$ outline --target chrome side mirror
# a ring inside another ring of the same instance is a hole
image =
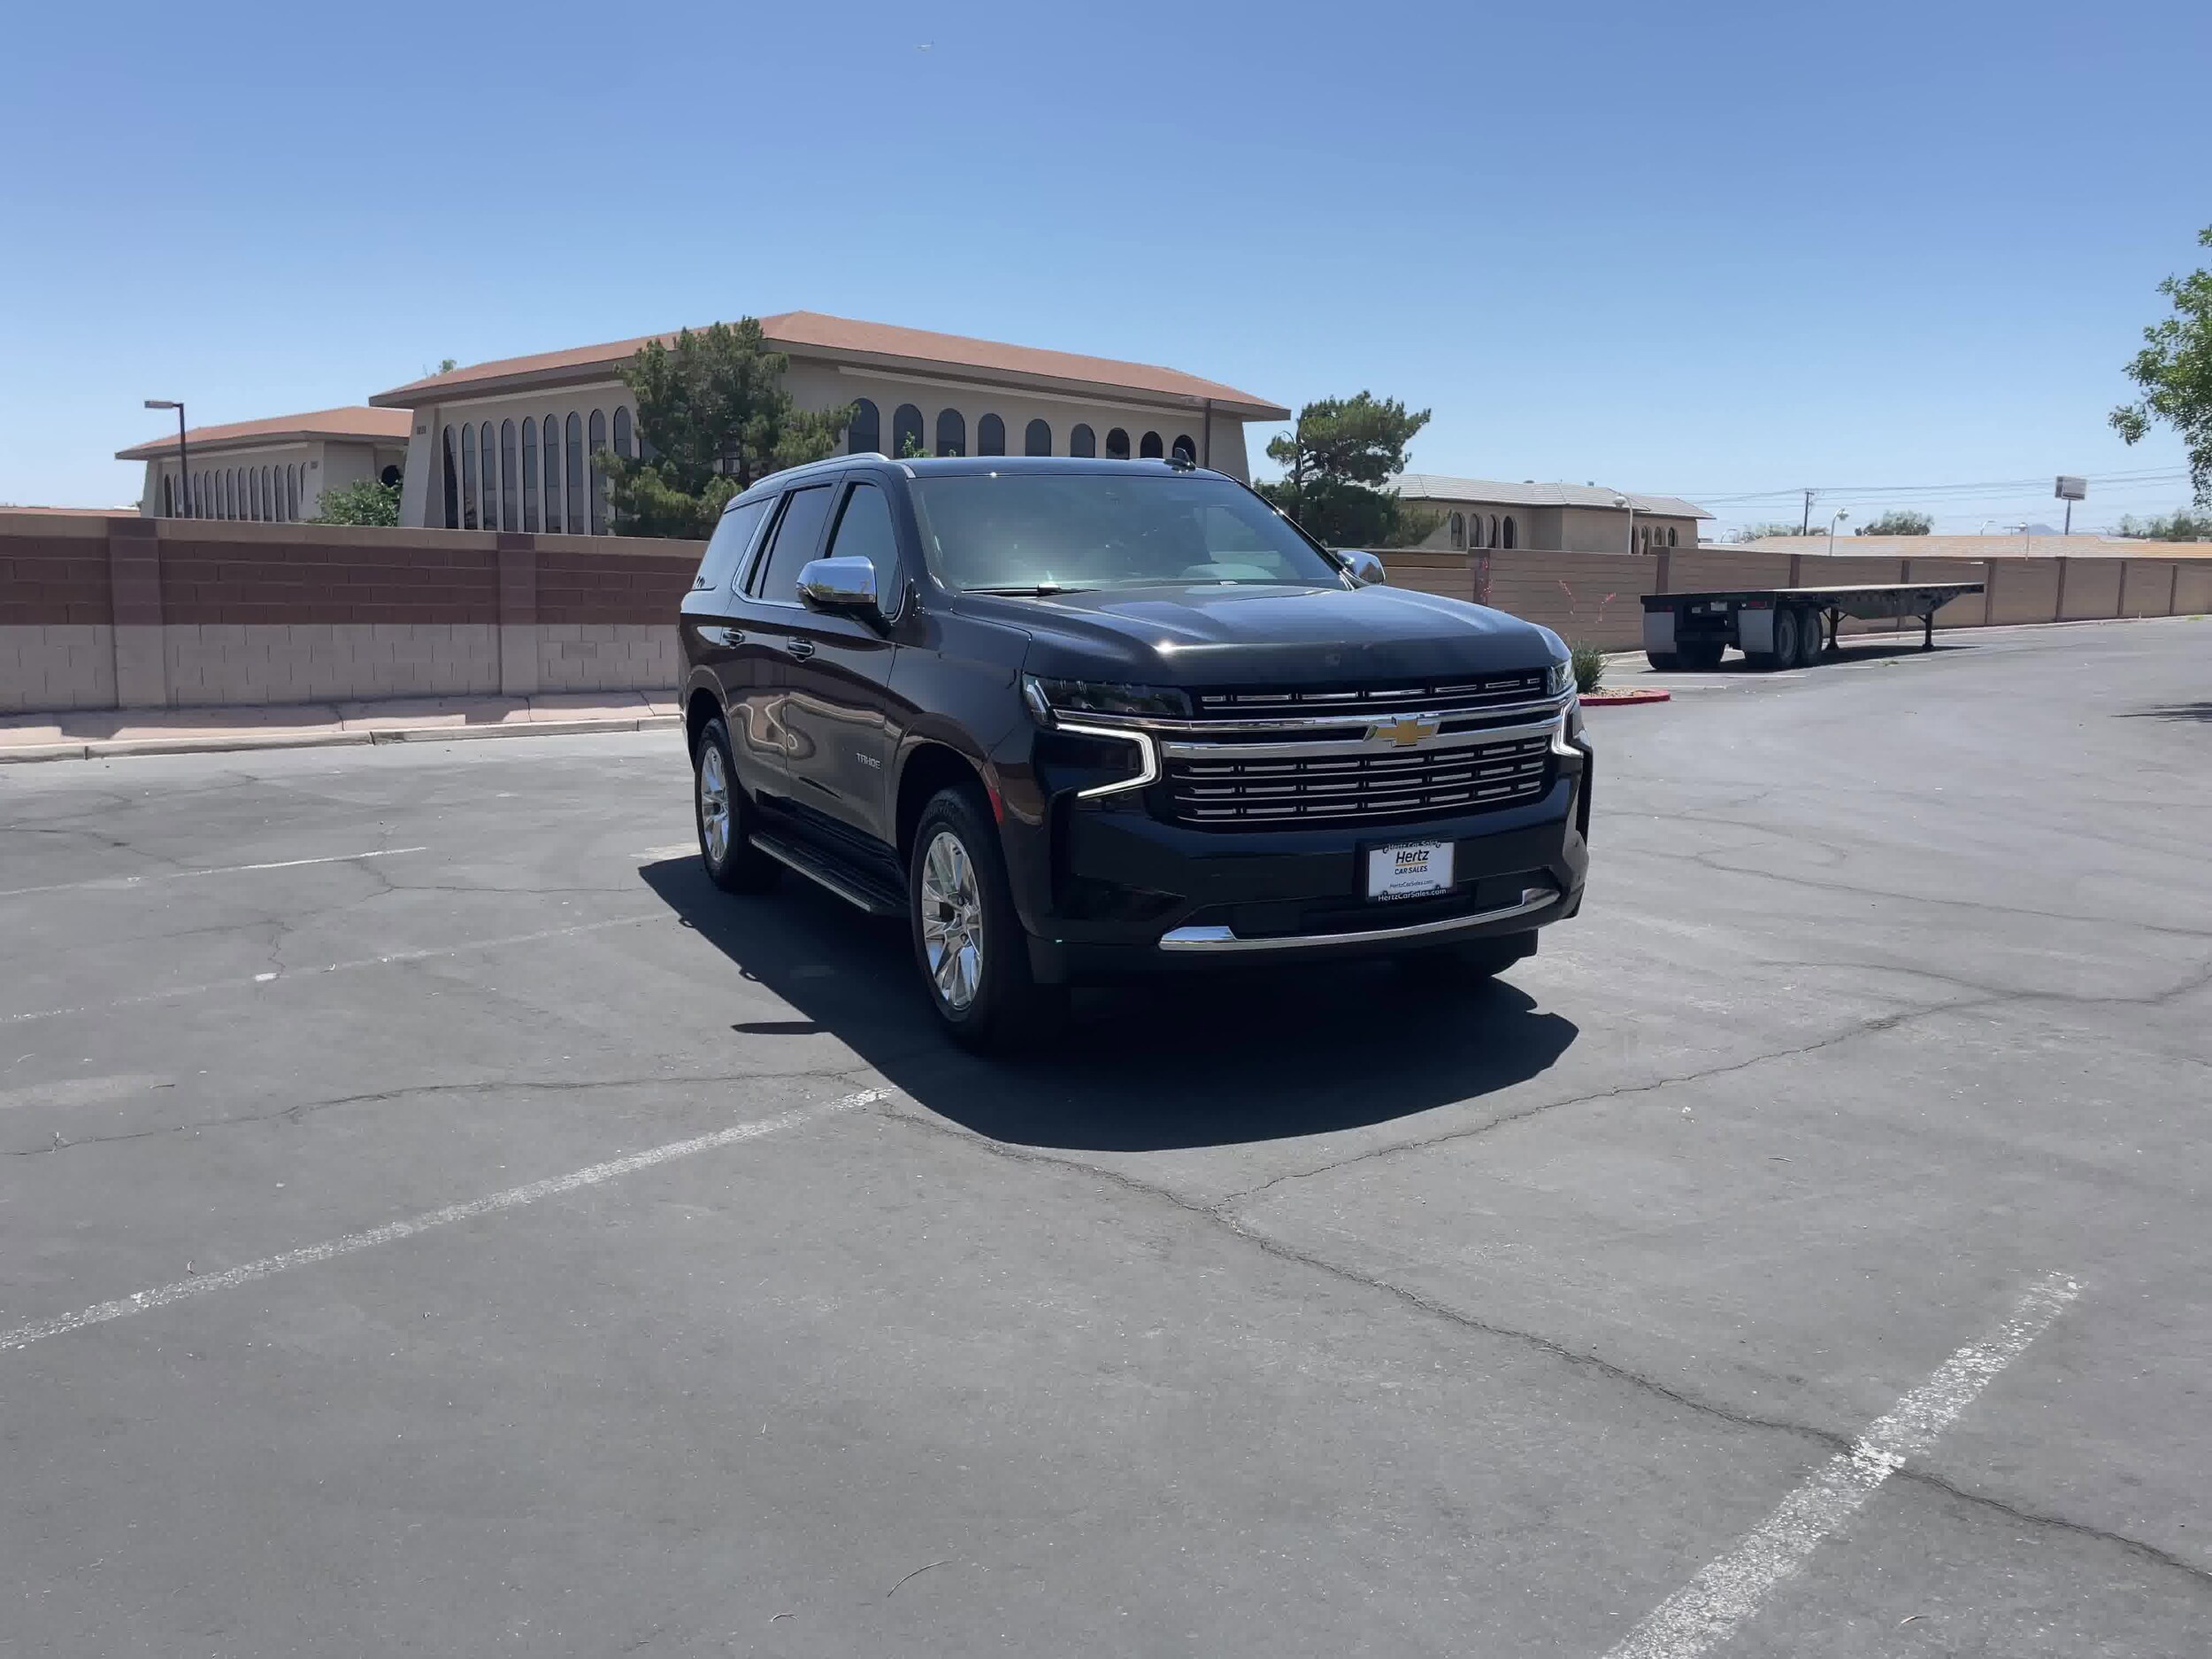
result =
[[[804,605],[826,612],[859,615],[872,621],[881,619],[881,611],[874,567],[868,558],[849,556],[817,559],[802,567],[796,587]]]
[[[1347,565],[1348,573],[1359,585],[1379,585],[1386,583],[1387,578],[1383,561],[1375,554],[1366,550],[1343,549],[1338,555]]]

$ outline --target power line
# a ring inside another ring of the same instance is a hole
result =
[[[1973,492],[2039,490],[2050,487],[2051,475],[2039,475],[2032,478],[1909,485],[1837,486],[1814,487],[1812,493],[1817,496],[1846,495],[1861,497],[1916,495],[1939,496]],[[1806,492],[1804,486],[1782,488],[1724,492],[1685,491],[1685,497],[1707,504],[1800,499]],[[2150,486],[2185,481],[2190,476],[2186,469],[2175,468],[2087,476],[2087,482],[2112,487]]]

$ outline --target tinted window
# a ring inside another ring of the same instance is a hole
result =
[[[977,434],[977,454],[980,456],[1002,456],[1005,454],[1005,428],[1002,419],[995,413],[987,413],[979,420]]]
[[[940,457],[960,457],[965,454],[965,420],[956,409],[948,409],[941,411],[937,423],[937,441],[936,454]]]
[[[1079,423],[1071,430],[1069,454],[1074,457],[1095,457],[1096,445],[1094,430],[1088,424]]]
[[[892,434],[893,446],[890,454],[893,458],[905,458],[927,454],[923,441],[923,419],[920,410],[910,403],[898,406],[894,414]]]
[[[882,489],[868,482],[855,483],[848,495],[830,545],[829,557],[865,557],[875,570],[879,599],[887,612],[897,610],[896,585],[898,565],[896,539],[887,500]]]
[[[871,400],[864,398],[855,401],[853,417],[848,435],[848,451],[857,454],[880,450],[880,419],[878,408]]]
[[[1164,447],[1161,434],[1156,431],[1148,431],[1143,434],[1140,447],[1140,456],[1144,458],[1159,459],[1164,457]]]
[[[1125,430],[1118,427],[1110,430],[1106,439],[1105,452],[1107,458],[1127,460],[1132,457],[1129,435]]]
[[[1071,588],[1156,584],[1284,583],[1341,586],[1340,571],[1252,493],[1219,478],[1137,474],[1012,473],[931,476],[912,484],[926,556],[941,579],[956,588]]]
[[[1044,419],[1032,419],[1027,425],[1025,434],[1025,454],[1030,456],[1049,456],[1052,452],[1052,437],[1050,426]]]
[[[722,588],[730,581],[773,498],[766,497],[731,508],[724,513],[706,549],[694,583],[694,590]]]
[[[772,603],[798,604],[796,583],[800,569],[815,557],[832,499],[832,487],[822,485],[792,490],[775,528],[773,542],[765,560],[764,575],[751,588],[755,595]]]

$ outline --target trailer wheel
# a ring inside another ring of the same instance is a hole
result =
[[[1752,665],[1762,672],[1793,667],[1796,664],[1801,634],[1798,613],[1794,608],[1778,608],[1771,613],[1771,649],[1766,652],[1746,653]]]
[[[1816,664],[1822,649],[1823,622],[1821,611],[1814,609],[1801,611],[1799,617],[1800,635],[1797,665],[1809,668]]]
[[[1683,665],[1694,672],[1709,672],[1717,670],[1720,665],[1725,648],[1724,641],[1715,640],[1697,640],[1683,646],[1678,654]]]
[[[1663,652],[1647,649],[1647,663],[1652,669],[1658,672],[1674,672],[1681,667],[1681,660],[1679,654],[1675,652]]]

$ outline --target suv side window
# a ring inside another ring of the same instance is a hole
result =
[[[747,552],[773,497],[768,496],[732,508],[723,514],[707,546],[693,584],[694,590],[720,589],[729,582]]]
[[[814,557],[833,499],[833,486],[825,484],[793,489],[787,496],[773,534],[773,540],[750,591],[755,597],[772,603],[798,605],[796,581],[801,569]]]
[[[899,563],[896,535],[887,498],[879,486],[864,480],[855,482],[849,489],[826,556],[866,557],[875,572],[878,595],[887,611],[895,612],[898,605]]]

